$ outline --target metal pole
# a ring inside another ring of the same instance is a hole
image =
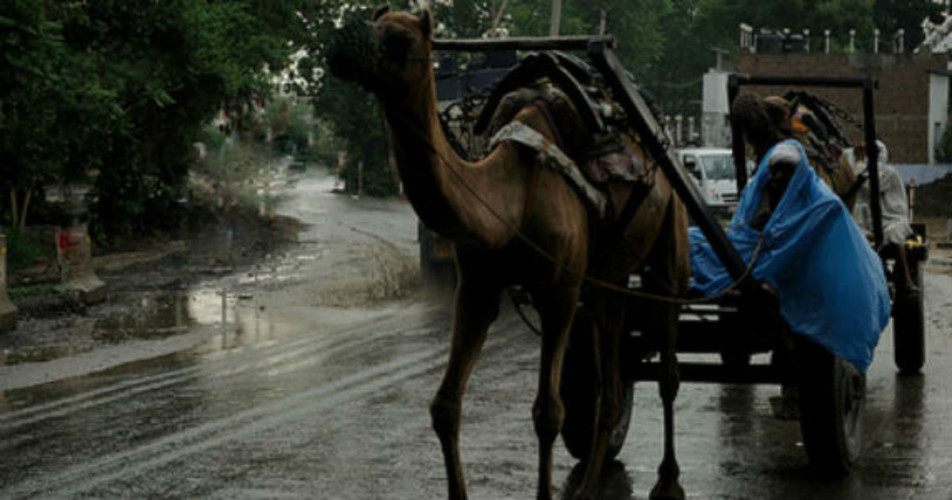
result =
[[[561,0],[552,0],[552,10],[550,22],[550,28],[549,35],[553,37],[558,36],[560,31],[560,25],[562,2]]]
[[[864,124],[864,129],[867,153],[867,169],[869,173],[870,193],[870,205],[875,246],[879,248],[883,242],[882,211],[880,191],[880,184],[878,160],[878,149],[876,145],[875,117],[873,113],[873,89],[874,85],[872,79],[866,79],[863,88]]]

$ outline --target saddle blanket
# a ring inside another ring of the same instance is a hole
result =
[[[865,373],[872,360],[874,350],[890,317],[890,301],[882,262],[851,217],[848,209],[807,164],[805,152],[798,142],[789,140],[779,144],[795,144],[800,154],[799,161],[785,193],[761,232],[748,223],[753,220],[769,175],[768,160],[778,146],[770,150],[742,194],[728,230],[728,237],[748,264],[759,242],[763,239],[752,269],[754,279],[770,285],[778,294],[780,312],[793,331],[806,336]],[[697,227],[690,231],[691,246],[692,286],[707,295],[715,294],[730,286],[732,280]]]

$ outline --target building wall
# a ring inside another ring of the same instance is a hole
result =
[[[929,120],[929,163],[935,163],[935,152],[936,146],[941,139],[945,131],[947,126],[949,107],[949,77],[945,74],[930,74],[930,97]]]
[[[766,76],[871,77],[878,81],[878,88],[874,93],[877,135],[886,142],[889,147],[891,161],[901,163],[930,163],[933,148],[929,138],[934,132],[934,116],[948,114],[947,106],[940,110],[936,107],[930,110],[930,83],[932,72],[946,72],[946,56],[941,54],[773,54],[741,53],[733,64],[733,70],[743,74]],[[814,87],[806,90],[832,101],[854,115],[858,122],[862,122],[862,92],[858,89],[834,89]],[[789,89],[780,87],[751,87],[741,89],[765,96],[785,93]],[[854,126],[841,124],[854,143],[860,142],[863,133]]]

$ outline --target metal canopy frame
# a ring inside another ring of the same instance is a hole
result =
[[[660,167],[729,274],[736,281],[744,280],[741,284],[742,290],[750,287],[753,283],[745,279],[746,265],[722,228],[704,202],[699,190],[677,159],[673,147],[662,126],[656,119],[636,86],[627,75],[614,51],[615,39],[609,35],[602,36],[580,37],[519,38],[476,40],[433,40],[432,45],[435,50],[463,51],[518,50],[538,50],[586,51],[596,69],[600,72],[614,97],[623,108],[635,130],[641,135],[641,143]]]
[[[876,139],[875,118],[873,107],[873,92],[878,83],[871,78],[806,77],[752,76],[731,74],[728,79],[728,98],[731,105],[737,96],[742,86],[781,86],[804,87],[851,88],[861,89],[863,96],[863,128],[866,151],[868,178],[871,193],[880,193],[880,184],[878,158],[878,149],[875,143]],[[746,157],[746,145],[744,139],[732,122],[731,126],[733,154],[737,176],[738,192],[747,184]],[[880,196],[870,196],[870,202],[875,248],[880,249],[883,243],[882,208]]]

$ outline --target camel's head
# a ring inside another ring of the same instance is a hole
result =
[[[337,30],[327,50],[327,61],[330,72],[341,79],[353,81],[365,88],[382,96],[390,94],[401,96],[425,80],[431,70],[431,41],[433,21],[429,11],[425,10],[420,17],[402,12],[390,12],[389,6],[382,6],[373,13],[372,20],[348,23]]]
[[[799,104],[796,100],[791,102],[781,97],[773,96],[763,99],[753,94],[745,93],[737,96],[731,106],[731,120],[735,130],[739,130],[756,152],[759,160],[771,146],[784,139],[792,137],[794,133],[792,118]]]

